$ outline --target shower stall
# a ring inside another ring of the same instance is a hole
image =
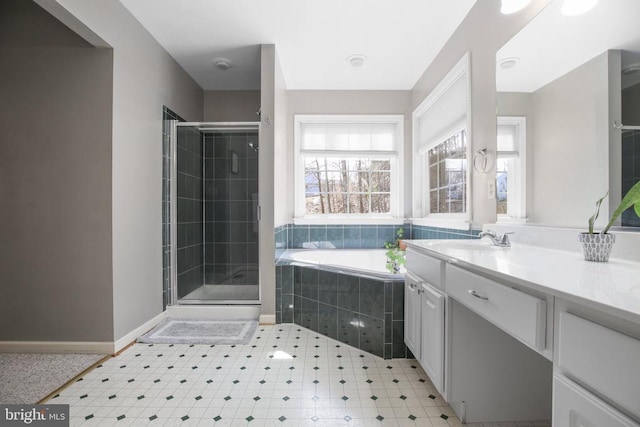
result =
[[[259,303],[259,236],[258,187],[259,123],[194,123],[171,120],[165,125],[169,127],[167,166],[169,178],[165,187],[167,219],[165,225],[170,256],[165,262],[169,263],[170,304],[244,304]]]

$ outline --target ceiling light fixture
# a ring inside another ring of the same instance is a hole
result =
[[[511,14],[516,12],[524,8],[529,4],[531,0],[502,0],[501,5],[501,14]]]
[[[348,56],[346,60],[349,65],[355,68],[362,67],[364,64],[366,58],[364,55],[358,54],[355,54]]]
[[[565,0],[561,9],[561,13],[566,16],[575,16],[583,14],[587,12],[593,8],[596,4],[598,0]]]
[[[635,63],[629,65],[622,69],[622,74],[625,75],[629,75],[634,74],[640,72],[640,63]]]
[[[502,59],[498,61],[498,65],[499,65],[501,69],[505,70],[513,68],[520,60],[520,58],[516,57],[508,57]]]
[[[213,60],[215,67],[219,69],[220,70],[225,71],[232,67],[232,61],[226,58],[218,57]]]

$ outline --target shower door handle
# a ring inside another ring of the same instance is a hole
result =
[[[259,204],[257,207],[257,220],[260,221],[261,221],[261,207]]]

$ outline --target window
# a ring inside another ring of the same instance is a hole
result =
[[[524,219],[526,215],[525,205],[526,199],[526,187],[525,183],[526,169],[526,117],[498,117],[497,134],[496,185],[496,196],[498,220]]]
[[[317,218],[384,217],[391,218],[400,216],[400,174],[403,137],[402,127],[404,122],[403,116],[321,116],[295,115],[296,168],[296,218]]]
[[[429,150],[427,154],[429,173],[428,199],[430,204],[429,213],[466,213],[467,194],[466,181],[467,177],[466,142],[466,130],[461,130],[444,141]]]
[[[432,225],[463,229],[469,229],[469,200],[470,202],[468,160],[469,156],[468,123],[470,117],[469,72],[469,59],[467,53],[432,91],[413,113],[413,153],[414,163],[413,178],[414,200],[413,211],[414,223],[425,225]]]

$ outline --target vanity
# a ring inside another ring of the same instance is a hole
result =
[[[609,263],[585,262],[579,252],[518,243],[508,247],[497,247],[487,239],[475,240],[408,240],[405,288],[405,342],[438,390],[463,422],[523,421],[553,419],[553,426],[640,426],[640,262],[613,258]]]

